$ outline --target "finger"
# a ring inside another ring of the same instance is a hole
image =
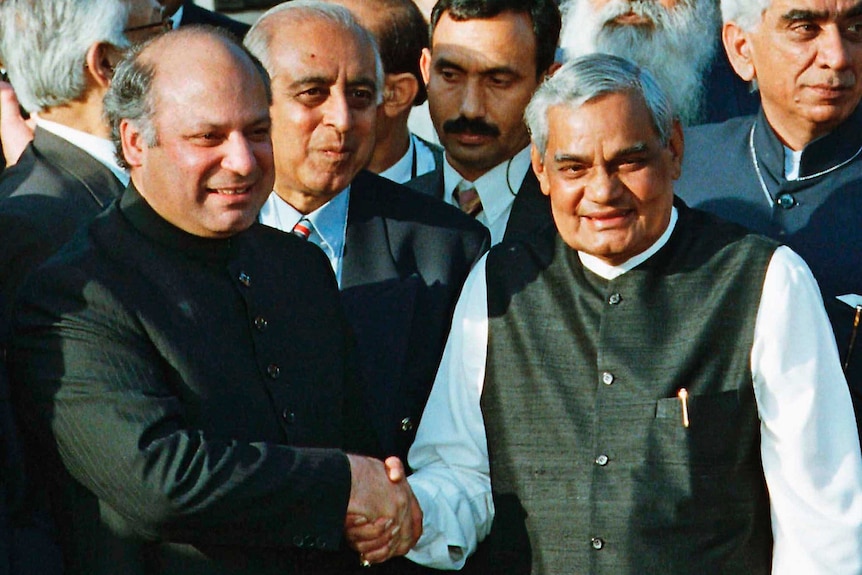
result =
[[[393,456],[386,459],[384,463],[389,480],[394,483],[398,483],[406,478],[406,473],[403,464],[399,458]]]

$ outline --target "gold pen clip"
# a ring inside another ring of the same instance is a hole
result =
[[[689,414],[688,409],[688,393],[685,388],[681,388],[678,392],[678,397],[681,403],[682,419],[683,427],[688,428],[690,424]]]

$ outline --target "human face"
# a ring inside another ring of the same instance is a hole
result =
[[[653,27],[656,20],[649,15],[656,9],[649,4],[654,4],[667,9],[675,8],[679,4],[687,4],[686,0],[650,0],[646,1],[620,0],[569,0],[575,2],[589,2],[595,11],[599,11],[612,4],[623,4],[628,5],[629,10],[615,17],[613,21],[618,25],[622,26],[631,25]]]
[[[137,128],[126,122],[121,125],[125,156],[131,167],[132,180],[141,194],[157,213],[177,227],[193,235],[216,238],[231,236],[253,225],[260,208],[272,190],[273,172],[268,103],[263,82],[249,60],[240,58],[238,49],[211,38],[193,38],[189,41],[176,42],[153,58],[158,63],[153,88],[155,113],[154,122],[159,142],[150,148]]]
[[[600,97],[576,109],[562,106],[551,107],[548,112],[549,129],[547,148],[543,155],[534,147],[532,151],[533,166],[545,195],[549,195],[554,219],[561,237],[571,248],[597,257],[611,265],[619,265],[649,248],[668,227],[673,201],[673,181],[679,176],[682,156],[682,130],[676,123],[668,146],[662,144],[643,99],[630,93],[617,93]]]
[[[538,85],[536,65],[536,44],[529,15],[524,13],[504,12],[492,18],[455,21],[446,11],[439,20],[433,34],[431,50],[423,53],[421,64],[423,76],[427,85],[430,116],[450,163],[464,177],[473,181],[495,166],[512,157],[529,143],[529,135],[523,119],[524,110]]]
[[[275,191],[287,202],[302,213],[308,213],[323,205],[345,188],[368,162],[374,147],[374,135],[377,110],[376,68],[373,46],[343,29],[323,20],[302,20],[302,35],[295,34],[296,27],[279,24],[275,28],[270,51],[273,98],[272,112],[276,175]]]
[[[753,31],[743,31],[730,24],[725,26],[725,43],[736,70],[746,80],[757,79],[764,112],[771,125],[787,146],[798,150],[841,124],[854,110],[862,97],[862,0],[775,0],[765,12],[759,25]]]

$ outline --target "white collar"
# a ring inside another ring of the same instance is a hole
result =
[[[648,249],[634,256],[621,264],[614,266],[595,256],[578,251],[578,255],[584,267],[599,276],[607,280],[613,280],[646,261],[656,253],[669,241],[678,219],[678,213],[676,207],[672,207],[670,220],[666,230],[663,233]]]
[[[490,225],[502,216],[507,214],[530,166],[530,146],[528,145],[509,160],[502,162],[491,169],[477,179],[473,183],[481,200],[483,213]],[[444,200],[448,203],[457,205],[452,193],[463,178],[452,166],[444,156],[443,174],[444,180]]]
[[[182,18],[184,10],[184,6],[182,3],[171,17],[170,17],[172,29],[177,29],[180,25]]]
[[[36,121],[37,126],[81,149],[110,170],[124,186],[128,185],[130,177],[126,170],[120,167],[115,156],[116,148],[110,140],[93,135],[56,122],[50,121],[37,116]]]

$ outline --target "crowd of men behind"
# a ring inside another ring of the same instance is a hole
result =
[[[0,137],[4,158],[0,193],[0,575],[431,573],[449,569],[478,574],[862,574],[862,335],[862,0],[349,0],[290,0],[268,10],[251,26],[180,0],[0,0]]]

